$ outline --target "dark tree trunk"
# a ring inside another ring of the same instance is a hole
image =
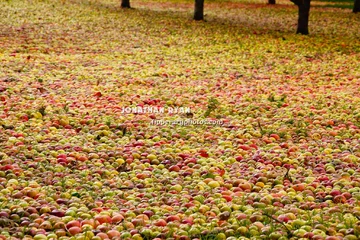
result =
[[[122,0],[121,3],[121,7],[124,8],[131,8],[130,4],[130,0]]]
[[[268,0],[268,4],[276,4],[276,0]]]
[[[360,0],[354,0],[354,5],[353,12],[355,13],[360,12]]]
[[[298,6],[298,21],[297,32],[295,33],[299,34],[308,35],[309,33],[308,27],[310,8],[310,4],[311,0],[290,0]]]
[[[195,0],[194,16],[194,20],[203,20],[204,18],[204,0]]]

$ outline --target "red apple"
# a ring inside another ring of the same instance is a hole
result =
[[[163,227],[167,225],[167,222],[163,219],[159,219],[155,221],[154,225],[156,226]]]
[[[80,227],[81,226],[80,222],[76,220],[71,220],[73,221],[69,221],[66,225],[66,228],[69,229],[72,227]]]
[[[82,231],[80,227],[74,226],[70,228],[69,227],[68,231],[71,235],[75,235],[81,232]]]
[[[96,220],[101,224],[107,223],[111,223],[112,221],[111,217],[107,215],[103,215],[99,214],[100,215],[97,215],[93,218]]]

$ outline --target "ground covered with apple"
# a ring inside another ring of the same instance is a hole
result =
[[[352,14],[350,9],[337,9],[323,6],[326,2],[314,2],[310,20],[310,36],[293,35],[296,24],[297,10],[290,2],[280,1],[278,5],[270,6],[261,1],[247,2],[209,2],[206,6],[206,22],[191,21],[193,3],[189,1],[135,1],[131,4],[136,9],[122,10],[116,0],[25,0],[0,1],[0,239],[280,239],[359,239],[360,233],[360,48],[359,15]],[[192,113],[168,113],[122,114],[122,107],[136,107],[190,108]],[[223,125],[153,125],[152,120],[172,121],[180,119],[219,120]]]

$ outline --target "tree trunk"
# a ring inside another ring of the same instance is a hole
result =
[[[204,0],[195,0],[194,16],[194,20],[203,20],[204,18]]]
[[[297,32],[295,33],[300,34],[307,35],[309,34],[308,25],[309,20],[310,4],[311,0],[290,0],[298,6],[298,21]]]
[[[268,4],[276,4],[276,0],[268,0]]]
[[[354,5],[353,12],[355,13],[360,12],[360,0],[354,0]]]
[[[122,0],[121,3],[121,7],[124,8],[131,8],[130,4],[130,0]]]

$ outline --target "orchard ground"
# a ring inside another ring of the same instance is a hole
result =
[[[263,1],[205,2],[206,22],[191,21],[193,5],[192,1],[132,1],[133,9],[121,10],[119,1],[107,0],[23,0],[0,1],[0,168],[0,236],[4,239],[230,239],[358,239],[360,234],[360,69],[359,14],[353,14],[351,8],[332,8],[333,2],[312,2],[309,36],[295,35],[297,8],[287,1],[278,1],[278,5],[270,6]],[[190,108],[192,113],[166,113],[122,114],[122,107],[139,107]],[[154,120],[166,122],[193,120],[198,121],[220,121],[225,124],[163,124],[150,124]]]

